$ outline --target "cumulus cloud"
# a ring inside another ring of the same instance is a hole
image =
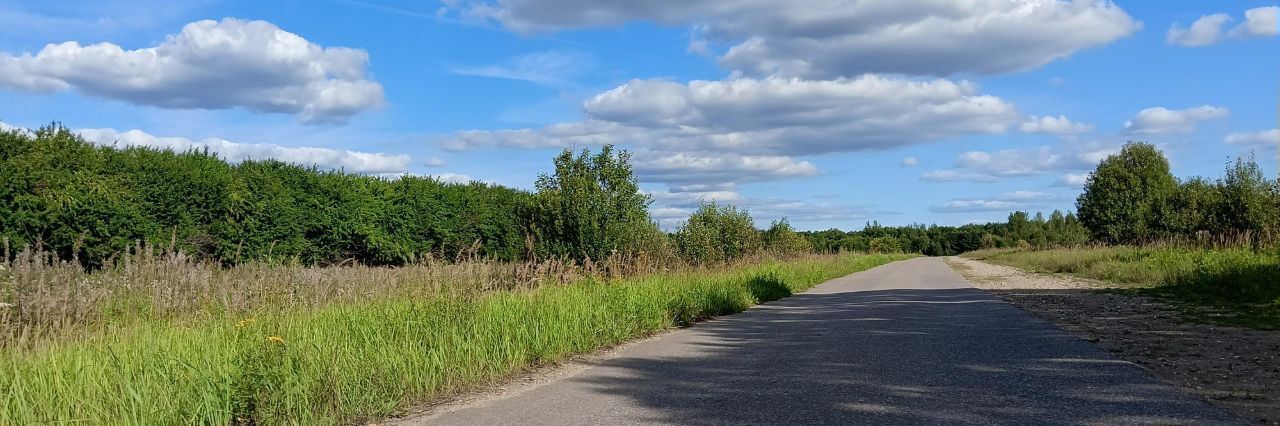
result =
[[[782,178],[812,176],[818,173],[817,167],[806,161],[801,161],[785,156],[745,156],[731,153],[717,154],[680,152],[676,153],[659,153],[644,151],[634,157],[634,169],[639,179],[648,182],[661,182],[686,189],[705,188],[714,185],[725,186],[745,182],[774,180]]]
[[[446,148],[457,149],[485,146],[532,148],[583,145],[622,144],[666,151],[695,151],[730,152],[745,155],[804,155],[892,148],[964,135],[1004,132],[1018,117],[1013,105],[997,97],[978,94],[975,84],[938,79],[924,81],[868,75],[852,79],[821,81],[773,78],[763,79],[742,78],[723,81],[693,81],[686,84],[663,80],[634,80],[589,99],[583,105],[587,119],[537,129],[460,131],[445,142]]]
[[[434,168],[444,167],[448,164],[444,160],[437,157],[431,157],[424,161],[423,165],[427,167]]]
[[[913,156],[908,156],[901,161],[901,165],[905,167],[912,167],[916,166],[920,163],[917,158]]]
[[[1231,17],[1224,13],[1219,13],[1201,16],[1188,27],[1184,27],[1175,22],[1166,33],[1166,43],[1190,47],[1199,47],[1212,45],[1231,38],[1266,37],[1280,35],[1280,7],[1274,6],[1256,8],[1245,11],[1245,20],[1230,30],[1226,29],[1226,25],[1232,21]]]
[[[1028,120],[1020,124],[1018,129],[1021,133],[1068,135],[1075,135],[1089,132],[1093,130],[1093,125],[1087,123],[1073,122],[1063,115],[1053,116],[1033,116],[1028,117]]]
[[[1046,146],[1035,149],[1014,149],[989,152],[985,151],[971,151],[962,153],[957,156],[954,168],[930,171],[921,176],[921,180],[939,182],[965,181],[976,182],[994,182],[1002,179],[1042,175],[1054,171],[1091,169],[1108,156],[1117,152],[1117,148],[1090,144],[1084,144],[1068,150],[1056,151]]]
[[[1224,138],[1224,142],[1228,144],[1254,148],[1265,148],[1274,149],[1280,146],[1280,129],[1272,129],[1263,131],[1251,132],[1233,133],[1229,134]]]
[[[1232,19],[1227,14],[1219,13],[1201,17],[1185,28],[1175,22],[1166,33],[1166,43],[1190,47],[1205,46],[1217,43],[1224,37],[1222,27]]]
[[[702,36],[734,45],[719,58],[722,65],[747,74],[829,78],[879,72],[925,75],[947,75],[957,73],[999,73],[1031,69],[1081,50],[1102,45],[1131,34],[1140,27],[1124,10],[1108,1],[1086,0],[981,0],[965,2],[904,2],[893,0],[820,0],[796,2],[761,0],[726,2],[709,0],[657,1],[606,0],[585,2],[577,0],[481,0],[455,3],[466,18],[496,21],[505,27],[523,33],[619,25],[633,21],[647,21],[670,25],[697,25]]]
[[[1016,191],[1003,194],[991,199],[954,199],[942,204],[931,206],[930,211],[937,213],[964,213],[1023,210],[1031,208],[1039,208],[1044,206],[1044,202],[1056,200],[1060,197],[1050,193],[1030,191]]]
[[[216,138],[195,140],[179,137],[158,137],[136,129],[121,132],[114,129],[100,128],[96,129],[80,129],[75,131],[93,143],[106,146],[126,147],[137,146],[181,152],[207,149],[225,160],[233,163],[253,159],[257,160],[274,159],[285,162],[353,173],[377,175],[404,173],[410,165],[409,155],[394,155],[313,147],[288,147],[272,144],[260,144],[238,143]]]
[[[1280,6],[1270,6],[1251,9],[1245,12],[1245,21],[1232,30],[1232,35],[1236,36],[1253,37],[1258,37],[1275,36],[1280,34]]]
[[[227,17],[221,21],[203,20],[188,24],[177,34],[168,36],[156,46],[131,51],[111,43],[84,45],[74,41],[48,45],[35,54],[13,55],[0,52],[0,88],[33,93],[48,93],[73,89],[88,95],[170,109],[218,109],[240,107],[254,111],[296,114],[303,122],[340,122],[383,103],[383,89],[380,84],[367,78],[368,54],[362,50],[343,47],[322,47],[264,21],[247,21]]]
[[[1054,186],[1076,188],[1083,187],[1087,182],[1089,175],[1088,173],[1067,173],[1060,177],[1054,184]]]
[[[1206,105],[1185,109],[1173,110],[1162,107],[1147,108],[1140,111],[1131,119],[1125,122],[1123,132],[1137,135],[1152,134],[1191,133],[1199,122],[1228,117],[1229,113],[1228,108]]]

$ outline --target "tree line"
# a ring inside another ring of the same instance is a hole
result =
[[[400,265],[425,259],[485,258],[509,261],[546,259],[601,260],[618,254],[697,264],[725,262],[767,252],[786,255],[815,251],[911,252],[929,255],[953,255],[982,248],[1071,246],[1092,242],[1135,244],[1166,238],[1202,238],[1206,235],[1245,235],[1257,244],[1272,242],[1280,225],[1280,185],[1265,178],[1252,157],[1230,163],[1221,179],[1175,179],[1163,154],[1151,144],[1134,142],[1102,162],[1090,176],[1077,202],[1077,213],[1054,211],[1048,214],[1015,211],[1003,222],[959,226],[915,225],[891,227],[869,222],[863,230],[797,232],[785,218],[761,230],[747,211],[728,204],[705,203],[673,232],[664,232],[649,216],[650,197],[640,191],[627,153],[606,145],[597,152],[565,150],[553,159],[553,171],[537,176],[534,192],[478,182],[457,185],[426,177],[379,178],[269,160],[229,163],[206,150],[179,152],[142,147],[119,148],[95,145],[57,123],[35,130],[0,130],[0,236],[10,248],[30,247],[96,267],[141,244],[164,247],[226,264],[265,260],[317,265],[352,262],[375,265]]]
[[[1253,157],[1239,157],[1226,165],[1223,176],[1215,180],[1202,177],[1178,179],[1171,174],[1168,160],[1153,144],[1132,142],[1125,145],[1120,153],[1106,158],[1089,177],[1076,203],[1080,218],[1095,240],[1108,243],[1136,244],[1164,239],[1198,239],[1227,236],[1239,236],[1254,245],[1272,244],[1280,226],[1280,180],[1267,180]]]
[[[648,214],[651,198],[640,191],[630,164],[630,154],[605,146],[598,153],[564,151],[553,159],[554,171],[538,176],[533,192],[477,182],[465,184],[447,183],[428,177],[407,176],[391,179],[353,174],[270,160],[253,160],[232,164],[205,150],[178,152],[142,147],[120,148],[95,145],[58,123],[38,129],[0,131],[0,235],[13,251],[27,246],[96,268],[138,245],[159,246],[227,264],[265,260],[317,265],[350,262],[378,265],[400,265],[425,259],[487,258],[508,261],[546,259],[601,260],[614,255],[643,255],[692,263],[724,262],[768,251],[781,254],[809,252],[807,242],[784,221],[759,231],[748,213],[729,206],[706,205],[673,234],[664,233]]]
[[[864,251],[901,251],[935,255],[953,255],[979,249],[1017,247],[1041,248],[1095,243],[1116,244],[1143,244],[1173,240],[1245,243],[1256,247],[1273,246],[1280,235],[1280,180],[1267,180],[1253,157],[1240,157],[1227,164],[1222,176],[1216,179],[1201,177],[1178,179],[1171,173],[1168,160],[1153,144],[1130,141],[1118,153],[1103,160],[1089,177],[1076,203],[1077,213],[1054,210],[1047,218],[1041,213],[1012,212],[1005,222],[958,226],[914,225],[890,228],[871,222],[861,231],[830,230],[803,233],[816,250],[827,252],[843,250]]]

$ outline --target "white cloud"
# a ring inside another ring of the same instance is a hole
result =
[[[912,167],[916,166],[920,163],[917,158],[913,156],[908,156],[901,161],[901,165],[905,167]]]
[[[682,192],[654,191],[647,193],[653,198],[654,202],[650,209],[650,215],[666,229],[670,230],[679,226],[702,204],[711,202],[731,204],[750,213],[758,227],[768,226],[771,222],[785,217],[793,223],[806,222],[824,222],[858,220],[868,218],[867,206],[835,204],[823,201],[814,202],[777,198],[757,198],[745,197],[733,191]]]
[[[1013,191],[1001,195],[1000,199],[1010,201],[1035,201],[1054,200],[1058,198],[1056,195],[1044,192],[1028,191]]]
[[[954,168],[930,171],[921,176],[922,180],[938,182],[968,181],[973,182],[992,182],[1008,178],[1036,176],[1055,171],[1091,169],[1108,156],[1119,151],[1115,147],[1095,144],[1080,144],[1063,151],[1057,152],[1046,146],[1035,149],[1014,149],[989,152],[985,151],[971,151],[958,154]]]
[[[1089,175],[1088,173],[1067,173],[1060,177],[1054,184],[1054,186],[1077,188],[1083,187],[1087,182]]]
[[[429,175],[433,178],[445,183],[466,184],[479,180],[465,174],[453,173],[439,173],[441,174]]]
[[[1021,208],[1022,204],[1010,201],[990,200],[952,200],[941,205],[937,205],[930,207],[930,211],[937,213],[957,213],[978,212],[1001,211],[1009,211]]]
[[[434,168],[444,167],[448,164],[444,160],[437,157],[431,157],[424,161],[423,165],[427,167]]]
[[[1271,6],[1251,9],[1245,12],[1245,21],[1241,24],[1232,30],[1232,35],[1239,36],[1247,36],[1258,37],[1275,36],[1280,34],[1280,6]]]
[[[698,25],[707,38],[735,44],[720,59],[721,65],[752,75],[781,75],[820,79],[880,72],[925,75],[947,75],[957,73],[999,73],[1031,69],[1084,49],[1103,45],[1134,32],[1142,25],[1109,1],[1083,0],[979,0],[964,2],[905,2],[894,0],[818,0],[798,2],[763,0],[728,2],[709,0],[663,1],[602,0],[503,0],[461,2],[463,17],[495,21],[512,30],[525,33],[577,28],[617,26],[632,21],[648,21],[669,25]]]
[[[1274,149],[1280,144],[1280,129],[1272,129],[1261,131],[1253,132],[1233,133],[1229,134],[1224,138],[1224,142],[1228,144],[1249,147],[1265,148]]]
[[[238,143],[216,138],[209,138],[195,141],[180,137],[158,137],[136,129],[122,132],[107,128],[74,130],[88,140],[98,145],[122,147],[140,146],[181,152],[207,149],[227,161],[234,163],[252,159],[259,160],[269,159],[332,170],[343,170],[350,173],[381,175],[404,173],[409,167],[410,159],[409,155],[395,155],[314,147],[288,147],[272,144],[256,144]]]
[[[686,84],[662,80],[636,80],[600,94],[584,103],[587,120],[533,129],[458,132],[445,142],[446,148],[459,149],[482,146],[533,148],[613,143],[674,152],[706,151],[747,155],[803,155],[893,148],[965,135],[1003,132],[1018,119],[1014,106],[997,97],[978,94],[975,84],[942,80],[923,81],[868,75],[856,78],[825,81],[771,78],[767,79],[742,78],[723,81],[693,81]]]
[[[1058,200],[1058,196],[1050,193],[1030,191],[1015,191],[1006,193],[992,199],[954,199],[940,205],[931,206],[930,211],[937,213],[964,213],[1021,210],[1032,208],[1039,208],[1044,206],[1043,202]]]
[[[502,64],[474,67],[455,67],[450,70],[453,74],[525,81],[548,86],[572,86],[572,77],[579,75],[592,67],[593,60],[583,53],[560,51],[547,51],[528,54],[513,58]]]
[[[1232,19],[1228,15],[1220,13],[1202,16],[1186,28],[1176,23],[1172,25],[1166,34],[1166,43],[1175,44],[1190,47],[1206,46],[1219,42],[1224,36],[1222,27]]]
[[[744,182],[774,180],[782,178],[812,176],[818,173],[817,167],[806,161],[801,161],[785,156],[746,156],[729,153],[718,154],[698,153],[658,153],[642,151],[633,158],[634,169],[640,180],[647,182],[661,182],[675,185],[730,185]]]
[[[1219,13],[1201,16],[1188,27],[1184,27],[1177,23],[1173,24],[1166,34],[1166,43],[1190,47],[1199,47],[1212,45],[1231,38],[1266,37],[1280,35],[1280,7],[1274,6],[1256,8],[1245,11],[1245,20],[1230,30],[1225,29],[1226,24],[1232,21],[1231,17],[1224,13]]]
[[[1051,134],[1060,135],[1075,135],[1089,132],[1093,130],[1093,125],[1087,123],[1073,122],[1063,115],[1053,116],[1036,116],[1032,115],[1019,126],[1019,131],[1023,133]]]
[[[186,24],[180,33],[168,36],[156,46],[128,51],[118,45],[105,43],[83,46],[74,41],[48,45],[35,54],[26,53],[16,56],[0,52],[0,88],[36,93],[47,93],[73,89],[89,95],[144,105],[176,109],[216,109],[241,107],[254,111],[296,114],[304,122],[340,122],[383,103],[383,87],[366,77],[368,54],[363,50],[341,47],[322,47],[264,21],[249,21],[227,18],[220,21],[204,20]]]
[[[1191,133],[1199,122],[1207,120],[1224,118],[1228,116],[1230,111],[1226,108],[1207,105],[1177,110],[1172,110],[1162,107],[1147,108],[1140,111],[1131,119],[1125,122],[1123,132],[1129,134],[1154,134]]]

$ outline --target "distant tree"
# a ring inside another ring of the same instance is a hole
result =
[[[768,250],[776,254],[787,256],[794,256],[812,251],[812,246],[809,241],[794,230],[785,217],[781,219],[773,222],[769,229],[763,232],[763,243]]]
[[[764,247],[760,233],[754,226],[754,222],[748,212],[729,205],[721,206],[713,203],[703,205],[689,217],[687,221],[673,235],[677,252],[687,261],[698,264],[705,264],[730,261],[759,252]]]
[[[871,253],[899,253],[904,251],[900,241],[897,238],[885,236],[886,237],[878,237],[869,241],[869,247],[868,251]]]
[[[1232,232],[1250,231],[1256,234],[1263,231],[1276,222],[1279,213],[1273,199],[1273,186],[1264,176],[1252,155],[1248,159],[1240,158],[1226,168],[1224,176],[1220,183],[1221,198],[1217,218],[1225,229]]]
[[[1170,201],[1169,225],[1175,233],[1186,235],[1193,235],[1199,232],[1221,233],[1224,229],[1218,214],[1223,207],[1222,191],[1220,186],[1203,178],[1195,177],[1180,183],[1176,192]]]
[[[1112,243],[1134,242],[1152,238],[1165,234],[1168,227],[1163,223],[1168,213],[1168,202],[1176,191],[1177,183],[1170,171],[1169,163],[1162,153],[1151,144],[1139,142],[1130,142],[1125,145],[1120,153],[1106,158],[1088,178],[1083,193],[1077,200],[1077,208],[1080,220],[1096,239]]]

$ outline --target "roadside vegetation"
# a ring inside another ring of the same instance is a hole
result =
[[[1280,195],[1280,182],[1267,180],[1253,158],[1240,158],[1228,164],[1221,179],[1213,180],[1198,177],[1180,181],[1171,175],[1167,161],[1153,145],[1132,142],[1119,153],[1104,160],[1090,178],[1077,202],[1082,223],[1089,231],[1094,243],[1085,246],[1059,247],[990,248],[967,253],[968,257],[1041,272],[1070,274],[1136,287],[1138,292],[1165,298],[1186,308],[1190,314],[1204,319],[1264,329],[1280,329]]]
[[[909,257],[905,254],[814,253],[809,242],[783,218],[762,231],[745,209],[708,203],[671,233],[663,232],[647,213],[651,199],[639,190],[626,153],[605,146],[597,152],[567,150],[553,159],[554,171],[538,177],[533,192],[480,183],[450,184],[419,176],[371,177],[265,160],[230,164],[209,153],[97,146],[56,124],[41,129],[0,131],[0,399],[0,424],[79,422],[93,424],[337,424],[372,420],[497,381],[532,366],[549,363],[800,292],[826,280]]]
[[[910,256],[846,254],[802,257],[786,261],[759,259],[711,268],[695,268],[610,279],[583,266],[560,264],[531,265],[514,273],[510,264],[481,262],[403,267],[291,267],[248,265],[228,269],[189,263],[167,256],[131,258],[129,268],[86,273],[66,265],[6,264],[7,281],[30,291],[69,291],[65,294],[41,294],[47,327],[57,327],[57,335],[9,340],[0,355],[1,424],[30,424],[73,420],[88,423],[167,424],[330,424],[368,421],[498,380],[534,365],[552,362],[709,317],[739,312],[751,305],[791,295],[823,281]],[[92,298],[92,292],[104,288],[130,290]],[[7,317],[6,332],[21,324]],[[65,282],[84,286],[66,290]]]

